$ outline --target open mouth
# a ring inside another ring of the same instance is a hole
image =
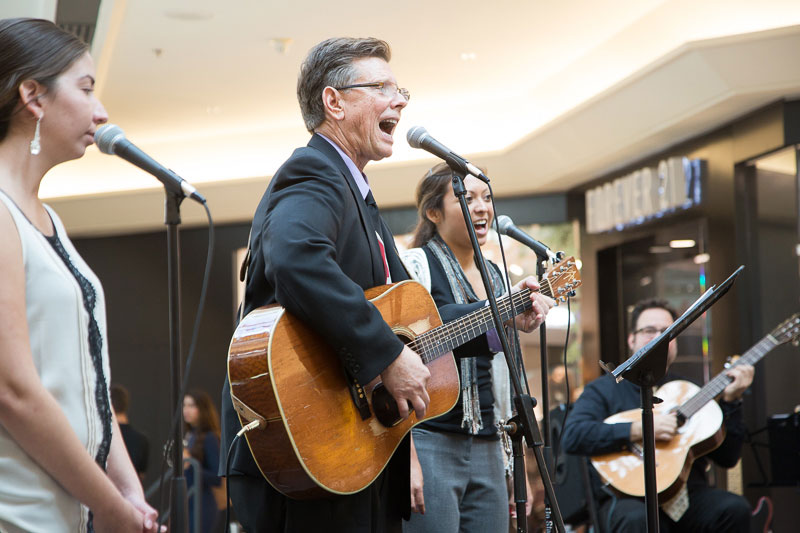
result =
[[[473,222],[473,225],[476,231],[478,231],[482,232],[487,230],[488,228],[488,220],[484,219],[480,219]]]
[[[387,119],[383,120],[379,123],[379,127],[385,134],[392,135],[396,127],[397,123],[397,119]]]

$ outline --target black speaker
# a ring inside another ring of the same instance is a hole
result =
[[[800,484],[800,413],[792,413],[790,414],[781,414],[770,416],[767,423],[769,443],[771,472],[773,485],[787,485],[792,486]]]

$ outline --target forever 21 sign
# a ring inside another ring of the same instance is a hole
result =
[[[587,232],[591,234],[614,230],[621,230],[679,210],[684,210],[700,203],[701,199],[702,177],[706,162],[701,159],[689,159],[685,157],[672,157],[659,162],[656,168],[646,167],[587,191],[585,197]]]

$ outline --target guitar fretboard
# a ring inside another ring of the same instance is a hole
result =
[[[716,376],[710,381],[695,395],[679,407],[677,413],[688,419],[703,407],[707,403],[718,396],[732,380],[724,371]],[[742,364],[754,365],[769,352],[776,347],[779,343],[773,339],[771,335],[768,335],[752,347],[731,366],[736,366]]]
[[[491,310],[488,306],[472,312],[456,320],[430,330],[418,336],[407,345],[421,356],[423,363],[427,364],[440,356],[494,328]],[[505,322],[511,318],[531,308],[533,303],[530,298],[531,290],[527,288],[499,299],[497,303],[501,321]],[[546,280],[541,283],[540,293],[551,297],[550,284]]]

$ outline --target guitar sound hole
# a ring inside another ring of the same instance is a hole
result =
[[[399,413],[395,399],[391,395],[381,382],[374,389],[372,395],[372,406],[376,417],[381,424],[387,427],[393,427],[403,420]],[[411,409],[410,403],[408,408]]]

